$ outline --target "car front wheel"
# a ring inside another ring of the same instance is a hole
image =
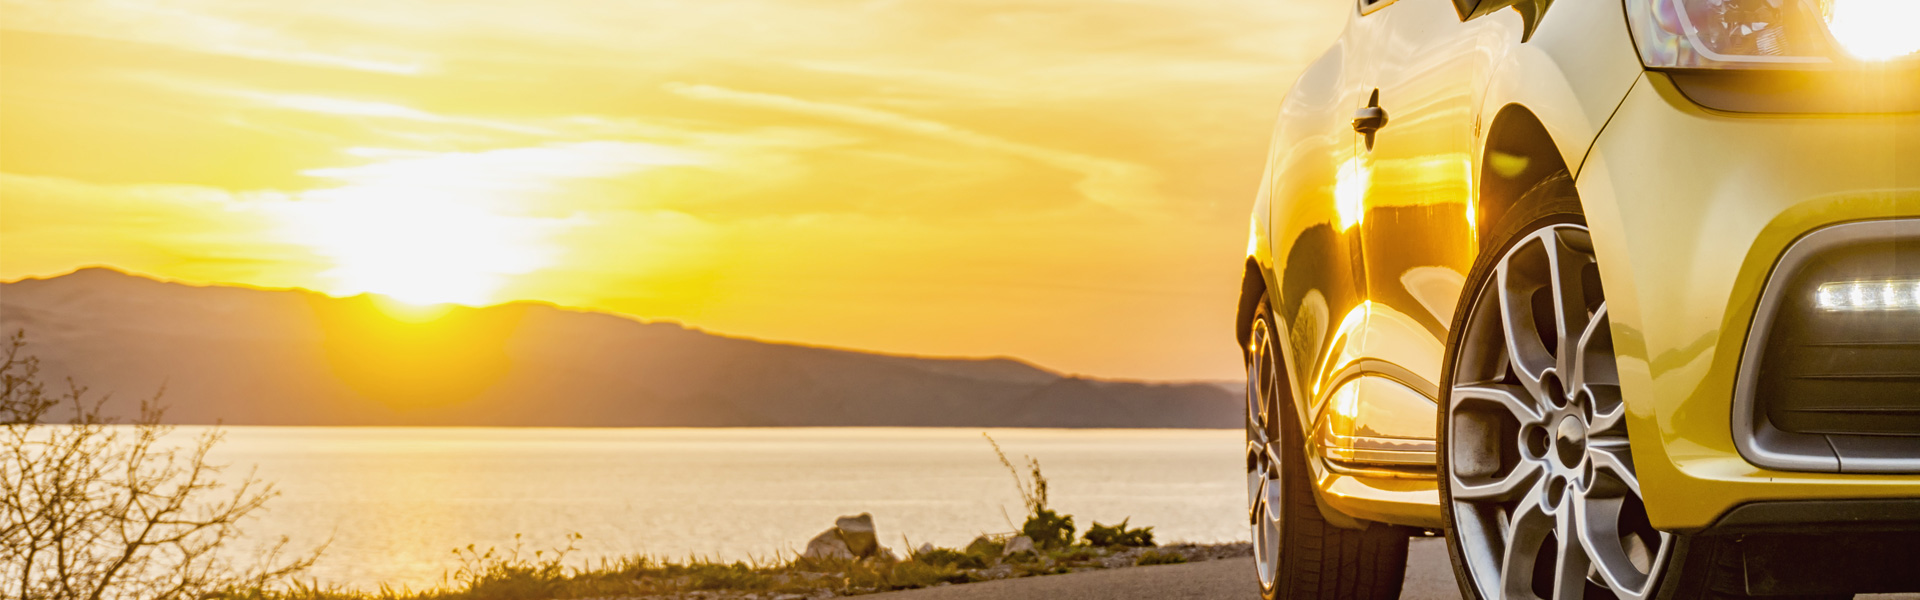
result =
[[[1439,470],[1443,520],[1454,571],[1466,598],[1487,600],[1550,599],[1745,598],[1738,555],[1722,539],[1673,535],[1651,526],[1630,450],[1606,300],[1590,231],[1585,225],[1571,179],[1562,173],[1531,189],[1519,204],[1529,213],[1517,215],[1496,239],[1505,243],[1484,255],[1473,270],[1455,322],[1442,385]]]

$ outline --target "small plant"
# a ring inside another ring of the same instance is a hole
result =
[[[1075,528],[1071,516],[1060,515],[1049,509],[1042,508],[1028,517],[1022,527],[1021,532],[1033,541],[1036,547],[1043,549],[1063,548],[1071,545],[1074,538]]]
[[[682,576],[686,578],[686,587],[696,590],[764,589],[771,586],[772,580],[764,571],[742,562],[725,563],[719,562],[695,562],[688,565]]]
[[[1176,553],[1156,551],[1148,551],[1142,554],[1136,559],[1135,564],[1141,566],[1169,564],[1180,564],[1189,562],[1186,556]]]
[[[1003,542],[986,537],[982,537],[971,542],[965,550],[966,554],[975,556],[989,562],[993,559],[1001,556],[1004,551],[1005,546]]]
[[[1039,460],[1026,456],[1032,478],[1031,482],[1026,480],[991,436],[983,432],[982,434],[992,447],[998,459],[1009,471],[1016,485],[1016,490],[1023,500],[1030,516],[1048,508],[1048,483],[1041,471]]]
[[[1025,456],[1031,477],[1030,481],[1022,477],[1019,470],[1005,454],[992,437],[982,432],[1000,461],[1010,472],[1027,509],[1027,516],[1020,529],[1022,534],[1031,539],[1038,548],[1047,549],[1069,546],[1074,538],[1075,527],[1071,515],[1060,515],[1048,507],[1048,482],[1042,473],[1039,461],[1030,456]]]
[[[1052,558],[1059,563],[1077,564],[1084,563],[1103,557],[1106,553],[1098,549],[1082,545],[1076,545],[1054,552]]]
[[[1151,526],[1129,529],[1128,525],[1129,519],[1124,519],[1118,525],[1106,526],[1095,521],[1087,531],[1084,538],[1088,545],[1099,547],[1155,547]]]
[[[967,583],[971,577],[954,564],[939,565],[917,561],[898,562],[893,566],[887,584],[890,589],[909,589],[930,586],[941,583]]]
[[[1017,576],[1026,577],[1060,574],[1071,572],[1069,568],[1051,561],[1039,560],[1032,560],[1013,565],[1013,571]]]
[[[577,532],[567,536],[567,547],[550,551],[542,550],[534,551],[530,557],[524,555],[521,534],[514,535],[514,547],[505,551],[491,547],[481,552],[472,544],[454,551],[461,564],[452,577],[465,585],[468,593],[476,597],[493,598],[504,600],[535,600],[555,597],[569,578],[563,563],[564,557],[575,549],[574,543],[582,538]]]
[[[979,553],[967,552],[946,548],[935,548],[914,555],[913,560],[924,564],[936,566],[964,568],[983,568],[987,566],[985,552]],[[992,554],[997,555],[999,550],[995,548]]]

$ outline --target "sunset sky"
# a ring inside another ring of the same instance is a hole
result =
[[[677,322],[723,334],[906,354],[1016,357],[1068,373],[1146,379],[1234,379],[1241,373],[1230,332],[1252,199],[1278,101],[1299,71],[1334,39],[1349,0],[870,0],[659,0],[635,2],[271,0],[49,0],[0,4],[0,279],[51,276],[94,264],[185,282],[309,288],[341,296],[373,291],[414,303],[537,300]]]

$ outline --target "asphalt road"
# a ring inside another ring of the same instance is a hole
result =
[[[995,581],[864,596],[860,598],[878,600],[1258,600],[1251,557],[1174,565],[1151,566]],[[1443,544],[1438,539],[1417,539],[1412,542],[1407,575],[1401,596],[1402,600],[1458,600],[1459,594]],[[1859,596],[1879,600],[1920,600],[1920,594]]]

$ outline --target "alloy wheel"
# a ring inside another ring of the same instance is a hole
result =
[[[1671,535],[1655,530],[1648,521],[1629,449],[1606,305],[1588,230],[1574,223],[1538,228],[1521,239],[1497,262],[1474,300],[1457,351],[1446,419],[1446,482],[1456,544],[1472,586],[1484,598],[1645,598],[1651,595],[1673,544]]]
[[[1274,350],[1272,335],[1264,319],[1256,319],[1249,340],[1248,348],[1247,413],[1247,465],[1250,521],[1258,577],[1263,590],[1271,590],[1278,581],[1282,535],[1283,481],[1277,435],[1278,405],[1274,402],[1280,380],[1278,370],[1279,359]]]

